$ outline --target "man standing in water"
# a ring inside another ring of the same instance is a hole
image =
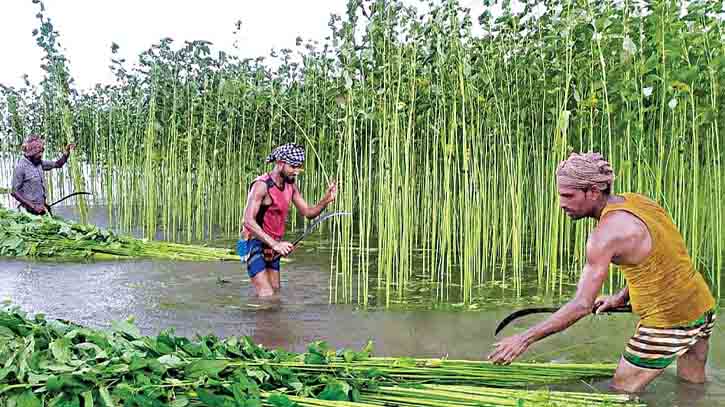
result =
[[[715,301],[703,277],[695,269],[680,233],[664,209],[650,199],[638,194],[609,195],[614,178],[613,170],[599,153],[573,154],[557,167],[557,181],[561,207],[571,219],[594,218],[599,222],[587,240],[586,259],[575,297],[552,316],[524,332],[504,339],[494,345],[496,349],[487,357],[495,363],[508,364],[521,354],[536,341],[563,330],[594,311],[598,313],[631,302],[634,311],[641,319],[621,358],[611,386],[624,392],[639,392],[676,359],[678,376],[687,382],[700,383],[705,382],[705,364],[708,356],[709,338],[713,330]],[[627,280],[627,286],[616,295],[597,298],[607,276],[610,263],[617,264]]]
[[[24,157],[19,160],[15,167],[12,179],[11,188],[11,196],[17,200],[22,208],[33,214],[40,215],[47,213],[46,194],[44,172],[63,167],[70,155],[71,151],[75,148],[74,144],[67,145],[64,153],[60,158],[55,161],[47,161],[42,159],[44,151],[44,142],[39,135],[30,135],[22,145]]]
[[[336,199],[338,185],[334,181],[330,183],[325,195],[317,204],[311,207],[305,201],[295,183],[296,178],[303,169],[305,155],[304,146],[290,143],[277,147],[266,159],[266,163],[275,163],[272,171],[255,179],[252,184],[244,214],[244,226],[242,230],[242,237],[237,244],[237,251],[246,265],[248,274],[258,296],[265,297],[273,295],[275,290],[280,288],[280,256],[287,256],[294,248],[292,244],[282,240],[291,201],[301,214],[307,218],[315,218],[331,203]]]

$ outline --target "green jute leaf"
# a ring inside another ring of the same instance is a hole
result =
[[[112,323],[112,329],[117,332],[126,334],[132,338],[136,339],[141,337],[140,332],[137,327],[128,321],[117,321]]]
[[[99,393],[99,394],[105,406],[106,407],[117,407],[106,386],[102,385],[98,387]]]
[[[65,338],[61,338],[52,342],[50,345],[50,349],[53,356],[58,362],[63,363],[68,363],[71,359],[71,341]]]
[[[181,359],[176,356],[172,355],[165,355],[157,359],[159,363],[169,368],[176,368],[180,367],[184,365],[184,363]]]
[[[83,407],[94,407],[94,401],[92,391],[87,391],[80,394],[83,399]]]
[[[342,382],[335,380],[327,384],[323,391],[322,391],[318,397],[319,399],[324,400],[349,401],[348,394],[350,387],[347,383]]]
[[[40,399],[38,399],[29,389],[15,398],[15,405],[18,407],[42,407],[43,405]]]
[[[198,360],[186,366],[185,373],[191,378],[197,378],[202,376],[206,376],[214,378],[218,378],[220,373],[229,365],[229,362],[224,360]]]
[[[270,396],[266,401],[270,404],[275,407],[296,407],[298,404],[292,401],[286,396],[282,394],[276,393]]]
[[[230,397],[216,394],[212,392],[205,389],[198,389],[197,392],[199,398],[205,406],[214,407],[236,407],[237,405],[236,401]]]
[[[189,405],[190,401],[187,397],[183,396],[178,396],[177,398],[170,403],[169,402],[169,407],[185,407]]]

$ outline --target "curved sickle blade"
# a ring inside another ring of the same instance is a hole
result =
[[[349,216],[353,214],[350,212],[331,212],[320,217],[307,227],[301,236],[296,239],[293,243],[294,247],[302,240],[306,237],[323,222],[328,219],[333,217],[340,216]]]
[[[350,212],[332,212],[319,217],[312,223],[306,228],[302,235],[293,241],[292,244],[293,246],[297,246],[301,241],[311,233],[324,221],[330,218],[338,216],[349,216],[353,214]],[[282,256],[278,253],[274,256],[274,260]]]
[[[61,202],[74,196],[81,195],[92,195],[91,193],[87,192],[76,192],[68,195],[54,202],[47,206],[51,207]]]
[[[544,307],[542,308],[529,308],[516,311],[512,313],[502,320],[498,325],[495,331],[496,336],[500,331],[514,320],[527,315],[539,313],[552,313],[557,311],[561,308],[555,307]],[[625,306],[610,309],[603,313],[632,313],[632,308],[630,304]],[[594,313],[594,310],[591,312]]]
[[[496,328],[494,336],[496,335],[505,327],[516,319],[523,317],[527,315],[538,313],[548,313],[555,312],[560,308],[552,307],[547,307],[545,308],[529,308],[516,311],[510,314],[500,322]]]

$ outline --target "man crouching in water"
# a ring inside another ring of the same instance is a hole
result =
[[[301,214],[307,218],[315,218],[331,203],[336,199],[337,185],[335,181],[331,182],[323,198],[314,206],[309,206],[303,198],[295,182],[297,176],[302,171],[305,157],[304,147],[296,144],[285,144],[275,149],[266,159],[266,163],[275,163],[272,171],[257,178],[252,182],[244,215],[244,226],[242,230],[242,237],[237,244],[237,251],[246,265],[248,274],[258,296],[263,297],[272,296],[280,287],[280,256],[287,256],[294,248],[292,244],[283,240],[290,203],[291,201]]]
[[[525,351],[536,341],[563,330],[594,311],[598,313],[631,303],[634,312],[640,316],[640,321],[621,358],[611,385],[617,390],[633,393],[640,391],[676,359],[678,376],[687,382],[700,383],[705,382],[705,366],[715,318],[715,301],[702,275],[695,270],[682,237],[665,210],[653,201],[639,194],[610,195],[614,175],[611,166],[598,153],[573,154],[557,167],[557,181],[561,207],[571,219],[594,218],[599,222],[588,238],[586,250],[586,262],[581,275],[575,298],[547,319],[524,332],[504,339],[494,345],[495,349],[487,358],[497,364],[508,364]],[[597,298],[607,276],[610,263],[618,265],[627,282],[626,287],[616,295]]]

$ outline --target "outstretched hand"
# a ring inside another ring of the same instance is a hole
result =
[[[523,335],[517,334],[503,339],[493,345],[496,349],[488,355],[488,360],[496,364],[508,365],[516,358],[526,351],[530,345]]]
[[[328,188],[324,197],[324,199],[327,204],[331,203],[336,200],[337,192],[338,190],[337,181],[333,179],[329,182]]]
[[[40,204],[35,206],[35,211],[36,211],[38,215],[43,215],[47,213],[47,210],[44,204]]]
[[[67,144],[65,148],[65,152],[68,156],[76,147],[76,144],[74,143],[70,143],[72,144]]]

